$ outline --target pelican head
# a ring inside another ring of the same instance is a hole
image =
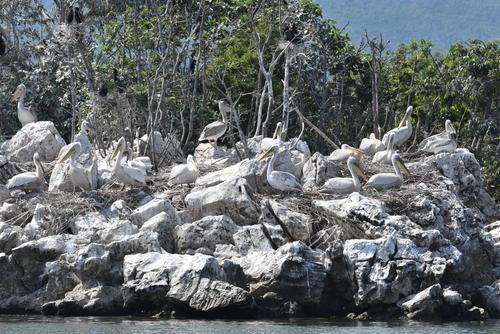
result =
[[[259,158],[259,161],[262,161],[278,153],[278,146],[273,146],[267,151]]]
[[[411,115],[412,115],[413,111],[413,106],[410,105],[407,109],[404,116],[399,125],[398,128],[401,128]]]
[[[364,172],[359,165],[359,162],[357,158],[353,156],[350,156],[347,162],[348,168],[351,167],[354,172],[354,173],[360,177],[364,180],[367,181],[368,179]]]
[[[126,146],[126,142],[124,137],[121,137],[117,144],[117,146],[114,151],[112,155],[111,160],[113,160],[117,157],[119,153],[122,153],[122,155],[125,151]]]
[[[369,139],[374,140],[376,139],[376,137],[374,133],[370,133],[369,138]]]
[[[282,131],[282,122],[279,122],[276,124],[276,128],[273,136],[272,139],[276,139],[281,137]]]
[[[365,152],[361,150],[351,146],[347,144],[342,144],[341,147],[342,150],[347,150],[353,153],[353,154],[360,155],[365,155]]]
[[[398,153],[395,153],[392,157],[392,161],[393,165],[397,167],[400,171],[408,176],[411,176],[411,174],[409,170],[407,168],[402,159]]]
[[[196,166],[196,164],[192,155],[188,155],[187,160],[187,162],[188,164]]]
[[[18,85],[14,93],[13,93],[11,101],[16,101],[25,96],[26,94],[26,87],[25,85],[21,83],[22,84]]]
[[[34,163],[40,163],[40,157],[38,152],[35,152],[33,156],[33,159]]]
[[[80,152],[81,146],[82,145],[78,142],[73,142],[75,143],[70,144],[67,150],[63,156],[59,159],[57,163],[62,163],[66,161],[71,158],[71,157],[76,155]]]

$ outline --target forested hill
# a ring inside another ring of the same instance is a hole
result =
[[[371,36],[380,33],[390,42],[389,47],[394,50],[402,43],[406,43],[414,39],[426,39],[432,41],[436,50],[446,51],[451,44],[458,41],[466,41],[472,39],[491,40],[500,39],[500,21],[498,17],[500,10],[500,0],[482,0],[478,1],[464,0],[329,0],[316,0],[323,8],[324,17],[335,19],[341,27],[349,24],[346,29],[355,43],[359,43],[366,29]]]

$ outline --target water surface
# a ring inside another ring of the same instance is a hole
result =
[[[29,334],[33,333],[42,334],[48,333],[55,334],[127,334],[138,333],[155,334],[162,333],[175,334],[186,333],[209,334],[268,334],[323,334],[327,333],[344,334],[360,333],[365,334],[389,334],[393,333],[432,334],[446,334],[450,333],[473,334],[500,334],[500,320],[490,320],[482,322],[436,323],[430,323],[403,321],[381,322],[348,321],[323,319],[302,319],[271,321],[267,320],[258,321],[190,320],[165,319],[159,320],[147,318],[123,317],[70,317],[66,318],[33,316],[0,316],[0,334]]]

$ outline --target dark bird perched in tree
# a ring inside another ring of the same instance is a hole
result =
[[[287,41],[296,44],[300,44],[302,41],[302,36],[298,31],[295,23],[292,23],[294,24],[288,26],[284,31],[283,34],[283,38]]]
[[[2,28],[0,28],[0,57],[4,55],[7,50],[7,44],[4,39],[3,37]]]
[[[113,77],[117,91],[121,94],[124,94],[126,91],[126,86],[123,80],[120,80],[118,76],[118,71],[115,67],[113,70]]]
[[[83,14],[82,10],[78,7],[74,6],[70,6],[68,10],[67,20],[66,20],[68,24],[78,24],[83,22]]]
[[[106,97],[108,93],[108,88],[106,84],[107,83],[103,83],[99,89],[99,91],[98,92],[101,97]]]
[[[0,29],[0,56],[1,56],[5,55],[6,51],[6,41],[5,43],[3,35]]]
[[[195,57],[195,53],[196,52],[192,51],[190,56],[189,71],[192,74],[194,74],[196,66],[196,62],[197,62]]]

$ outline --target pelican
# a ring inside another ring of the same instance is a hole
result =
[[[141,168],[133,167],[123,162],[123,154],[126,148],[126,142],[123,136],[119,141],[117,146],[112,155],[111,160],[116,159],[113,169],[113,172],[116,178],[125,185],[138,186],[146,185],[146,179],[147,175],[145,170]]]
[[[356,148],[350,146],[346,144],[342,144],[340,149],[337,149],[333,151],[327,159],[327,160],[337,162],[344,161],[348,159],[349,157],[353,156],[358,159],[359,162],[364,154],[364,152]]]
[[[376,138],[374,133],[371,133],[369,137],[370,138],[363,138],[360,144],[359,149],[369,155],[373,155],[380,151],[384,150],[385,149],[385,145],[381,141]]]
[[[24,104],[24,100],[26,95],[26,87],[24,84],[20,84],[14,92],[12,97],[12,101],[18,101],[17,108],[18,114],[18,118],[23,127],[29,123],[36,122],[37,118],[36,114],[32,109],[32,107],[26,108]]]
[[[429,137],[423,140],[419,145],[419,149],[423,151],[433,153],[435,154],[443,152],[454,152],[457,147],[456,136],[456,132],[450,120],[446,120],[445,125],[445,132],[440,133]]]
[[[282,124],[283,123],[279,122],[276,124],[276,128],[272,138],[263,138],[260,145],[261,151],[263,152],[268,150],[275,145],[280,146],[281,146],[282,141],[281,143]]]
[[[374,188],[378,190],[382,190],[392,188],[399,188],[403,181],[403,177],[402,170],[407,176],[411,175],[398,153],[394,153],[392,157],[392,163],[395,173],[381,173],[371,176],[365,185],[365,187],[369,187]]]
[[[367,179],[362,169],[358,166],[358,160],[352,156],[347,159],[347,165],[348,169],[351,174],[351,178],[346,177],[344,178],[332,178],[327,180],[320,190],[320,192],[324,192],[342,194],[347,194],[361,190],[361,183],[358,176],[360,176],[366,181]]]
[[[296,191],[302,192],[302,185],[298,182],[296,178],[293,174],[286,172],[273,170],[276,156],[279,152],[279,149],[277,145],[275,145],[264,154],[260,157],[259,161],[272,157],[267,167],[267,180],[270,186],[277,190],[289,192]]]
[[[393,147],[394,145],[394,133],[391,133],[388,140],[387,149],[376,153],[375,154],[372,160],[372,163],[377,163],[386,164],[390,165],[392,162],[392,156],[395,152]]]
[[[169,182],[171,185],[180,184],[190,184],[195,182],[199,175],[199,170],[194,160],[192,155],[188,155],[186,164],[177,165],[173,167],[170,173]]]
[[[65,153],[57,163],[62,163],[70,159],[69,175],[73,185],[73,191],[74,193],[77,189],[81,191],[91,190],[95,190],[97,187],[97,180],[96,173],[92,173],[95,167],[93,163],[89,166],[85,166],[78,162],[80,156],[83,152],[81,143],[77,141],[69,144],[67,150]],[[94,162],[94,159],[91,160]]]
[[[27,172],[19,174],[9,179],[6,185],[6,189],[19,189],[27,191],[34,191],[40,189],[44,181],[44,174],[43,169],[38,152],[35,152],[33,156],[33,161],[36,168],[36,172]]]
[[[218,101],[219,110],[222,116],[223,122],[217,121],[213,122],[205,126],[199,138],[199,142],[200,141],[208,140],[209,142],[213,141],[215,146],[217,146],[217,139],[223,136],[227,129],[227,118],[226,109],[230,107],[228,103],[224,101]]]
[[[398,127],[389,131],[384,135],[382,139],[382,143],[387,146],[390,134],[394,133],[394,141],[393,143],[394,147],[399,146],[403,144],[411,137],[413,129],[412,123],[410,118],[413,112],[413,107],[409,106],[406,111],[404,116]],[[405,126],[402,125],[405,123]]]
[[[146,156],[142,156],[134,158],[130,157],[134,155],[130,149],[126,149],[123,153],[127,163],[131,167],[143,169],[147,172],[152,170],[153,166],[153,165],[150,158]]]

